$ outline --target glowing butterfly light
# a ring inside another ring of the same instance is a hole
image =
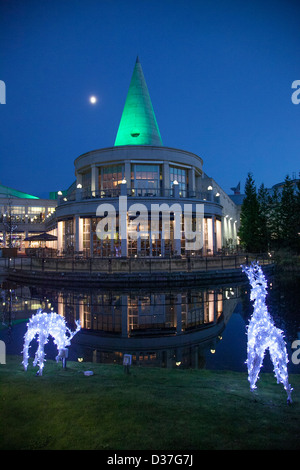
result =
[[[42,375],[45,358],[44,348],[50,334],[52,336],[57,347],[59,353],[55,360],[59,361],[61,351],[71,344],[71,340],[74,336],[81,328],[80,321],[76,321],[76,329],[73,333],[66,325],[65,318],[54,312],[50,313],[46,313],[41,310],[38,310],[37,314],[32,316],[27,325],[27,330],[24,336],[23,361],[24,368],[26,371],[28,366],[29,350],[31,341],[38,335],[38,346],[33,363],[34,366],[38,365],[39,367],[38,375]]]
[[[267,282],[261,268],[257,263],[250,266],[242,266],[243,270],[246,274],[252,287],[250,296],[250,300],[254,301],[254,309],[248,326],[247,333],[248,338],[247,347],[247,356],[248,378],[251,390],[256,389],[256,383],[263,361],[266,350],[269,349],[270,357],[273,363],[275,375],[277,379],[277,383],[281,382],[286,390],[288,398],[288,403],[292,403],[291,396],[292,389],[288,381],[287,365],[288,359],[285,342],[283,336],[283,332],[275,326],[266,306]]]

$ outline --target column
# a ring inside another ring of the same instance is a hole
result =
[[[169,197],[171,195],[167,192],[170,188],[170,177],[169,166],[169,162],[163,162],[162,176],[163,180],[162,191],[163,189],[163,196]]]
[[[217,252],[222,249],[222,226],[221,221],[216,219],[215,224],[216,222],[216,246]]]
[[[141,254],[141,243],[140,228],[140,224],[138,224],[137,229],[137,252],[138,258]]]
[[[85,328],[85,324],[84,319],[85,321],[84,314],[84,306],[83,301],[81,298],[79,301],[79,317],[80,323],[82,328]]]
[[[119,198],[119,236],[121,240],[121,256],[123,257],[127,257],[128,253],[128,232],[127,209],[127,182],[125,183],[121,183],[121,195]]]
[[[234,221],[233,226],[233,244],[236,245],[237,245],[237,225],[236,221]]]
[[[131,188],[131,164],[129,160],[125,160],[125,179],[127,183],[127,187],[130,188]]]
[[[227,230],[227,218],[224,216],[222,216],[222,246],[226,246]]]
[[[232,217],[230,217],[228,221],[229,237],[231,239],[233,239],[233,228]]]
[[[193,166],[192,168],[188,170],[189,186],[189,196],[192,197],[194,196],[196,190],[195,179],[195,169]]]
[[[216,254],[217,250],[216,245],[217,247],[216,236],[216,222],[215,217],[216,216],[212,215],[212,230],[213,246],[213,254]]]
[[[64,310],[65,312],[64,303],[64,299],[63,294],[59,293],[58,296],[58,301],[57,312],[60,316],[64,317]]]
[[[98,169],[94,163],[92,166],[91,164],[91,187],[92,195],[94,195],[98,194],[99,186],[98,173]]]
[[[213,225],[212,218],[207,218],[207,226],[208,242],[207,251],[208,249],[208,254],[213,254]]]
[[[90,220],[90,255],[92,258],[93,254],[93,230],[92,232],[93,227],[92,218]]]
[[[161,243],[161,256],[164,257],[165,255],[165,230],[164,225],[162,220],[161,219],[161,224],[159,220],[159,224],[160,229]]]
[[[83,251],[83,219],[78,215],[76,215],[75,218],[75,227],[74,225],[75,233],[75,251]]]
[[[215,320],[215,306],[214,291],[210,292],[208,292],[208,322],[214,322]]]
[[[60,254],[63,250],[63,238],[64,222],[62,221],[58,221],[57,228],[57,249]]]

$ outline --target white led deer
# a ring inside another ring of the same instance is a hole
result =
[[[248,378],[251,390],[256,389],[256,383],[263,361],[266,350],[269,349],[270,357],[273,363],[275,375],[277,379],[277,383],[281,382],[286,390],[288,398],[288,403],[292,403],[291,396],[292,389],[288,381],[288,375],[287,366],[288,358],[282,330],[278,329],[274,324],[272,319],[268,311],[265,300],[267,293],[267,282],[262,270],[258,264],[253,264],[250,266],[242,266],[243,270],[246,274],[252,287],[251,291],[250,298],[254,303],[254,309],[247,330],[248,341],[247,344],[247,356]]]
[[[73,333],[66,325],[65,318],[53,312],[51,313],[46,313],[38,310],[37,314],[32,316],[27,325],[27,330],[24,336],[23,359],[22,363],[27,371],[28,363],[30,342],[38,335],[38,346],[33,363],[34,366],[39,365],[39,370],[37,375],[42,375],[44,365],[45,357],[44,347],[48,340],[49,335],[52,336],[57,347],[59,354],[56,358],[57,362],[60,357],[60,352],[68,346],[69,346],[73,337],[81,328],[80,321],[75,321],[77,328]]]

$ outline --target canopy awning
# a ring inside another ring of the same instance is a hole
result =
[[[45,232],[38,235],[34,235],[29,237],[27,237],[23,240],[28,241],[56,241],[57,239],[57,237],[53,235],[49,234]]]

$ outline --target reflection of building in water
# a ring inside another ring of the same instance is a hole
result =
[[[38,309],[44,309],[49,310],[54,309],[49,299],[45,298],[32,298],[30,288],[26,286],[21,287],[8,282],[3,282],[1,286],[0,295],[0,301],[1,309],[0,318],[3,326],[21,320],[29,318],[31,315],[35,314]]]
[[[79,300],[79,315],[83,328],[94,331],[110,333],[118,333],[125,337],[140,334],[152,334],[158,331],[162,334],[172,332],[177,334],[202,325],[217,322],[223,312],[223,295],[221,291],[209,290],[205,291],[185,292],[150,293],[135,293],[125,294],[103,293],[92,294],[90,298]]]
[[[122,364],[123,353],[133,354],[133,364],[167,367],[177,366],[198,368],[204,365],[204,354],[208,350],[214,350],[228,321],[238,302],[239,288],[233,287],[209,288],[161,291],[113,291],[91,290],[85,292],[71,291],[50,291],[42,294],[51,301],[59,314],[65,316],[70,325],[79,317],[83,328],[73,342],[77,355],[87,361]],[[39,289],[33,294],[37,297],[41,297]]]
[[[199,368],[204,366],[206,353],[214,350],[239,300],[240,287],[197,288],[177,290],[156,290],[106,291],[93,289],[87,290],[60,290],[29,286],[20,287],[8,285],[2,287],[2,309],[6,308],[12,315],[5,314],[5,321],[27,319],[40,308],[47,312],[54,311],[65,317],[68,324],[72,329],[76,319],[81,319],[82,329],[72,341],[73,361],[80,357],[87,361],[122,364],[123,354],[132,354],[134,364],[164,367],[186,367]],[[13,298],[11,302],[10,290],[13,290]]]

